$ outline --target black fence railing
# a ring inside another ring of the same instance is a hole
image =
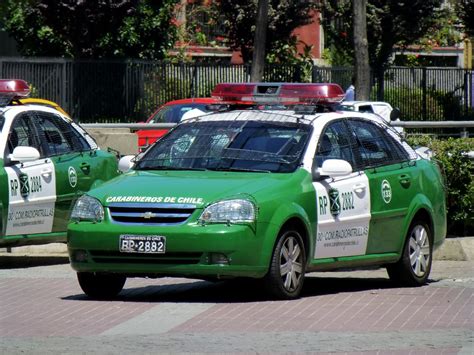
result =
[[[170,100],[189,97],[208,97],[216,83],[223,82],[246,82],[250,80],[250,65],[238,65],[191,63],[176,64],[172,63],[134,60],[121,61],[20,58],[0,57],[0,78],[20,78],[26,80],[32,87],[32,96],[49,99],[57,102],[77,120],[84,123],[101,122],[134,122],[143,121],[160,105]],[[455,68],[417,68],[393,67],[385,70],[382,83],[374,79],[370,99],[386,101],[401,110],[402,120],[474,120],[474,71]],[[263,82],[334,82],[345,88],[350,84],[353,73],[353,68],[316,67],[307,64],[302,66],[280,65],[266,65]]]

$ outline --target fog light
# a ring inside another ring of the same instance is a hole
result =
[[[221,253],[210,253],[210,263],[213,264],[223,265],[227,265],[231,262],[230,261],[227,257],[227,256]]]
[[[73,261],[78,262],[86,262],[88,258],[88,255],[86,251],[84,250],[75,250],[73,254]]]

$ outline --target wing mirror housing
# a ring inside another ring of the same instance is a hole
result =
[[[395,109],[394,107],[390,113],[390,120],[393,121],[399,119],[401,115],[401,113],[400,109],[395,107]]]
[[[135,157],[134,155],[126,155],[121,158],[118,163],[118,170],[123,173],[127,172],[127,171],[131,170],[134,165],[134,161]]]
[[[337,177],[342,177],[350,175],[353,171],[352,167],[350,163],[344,160],[340,159],[328,159],[323,162],[322,167],[314,169],[313,177],[316,179],[320,179],[326,177],[334,178]]]
[[[10,161],[14,162],[16,161],[21,163],[38,160],[40,158],[40,154],[38,150],[36,148],[29,146],[16,146],[13,151],[8,157]]]

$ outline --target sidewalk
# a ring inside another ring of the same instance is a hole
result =
[[[463,261],[474,261],[474,236],[469,237],[447,238],[441,247],[434,252],[434,260]],[[51,243],[53,244],[30,246],[17,247],[8,249],[6,248],[0,248],[0,256],[45,256],[67,256],[67,251],[66,244],[58,243]]]

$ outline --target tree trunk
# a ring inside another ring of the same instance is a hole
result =
[[[254,47],[252,64],[251,71],[251,82],[257,82],[261,81],[263,77],[265,56],[266,37],[268,18],[268,0],[259,0],[258,5],[255,34],[254,39]]]
[[[368,100],[370,93],[370,71],[368,49],[366,14],[367,0],[353,0],[354,32],[355,64],[355,96],[357,100]]]

